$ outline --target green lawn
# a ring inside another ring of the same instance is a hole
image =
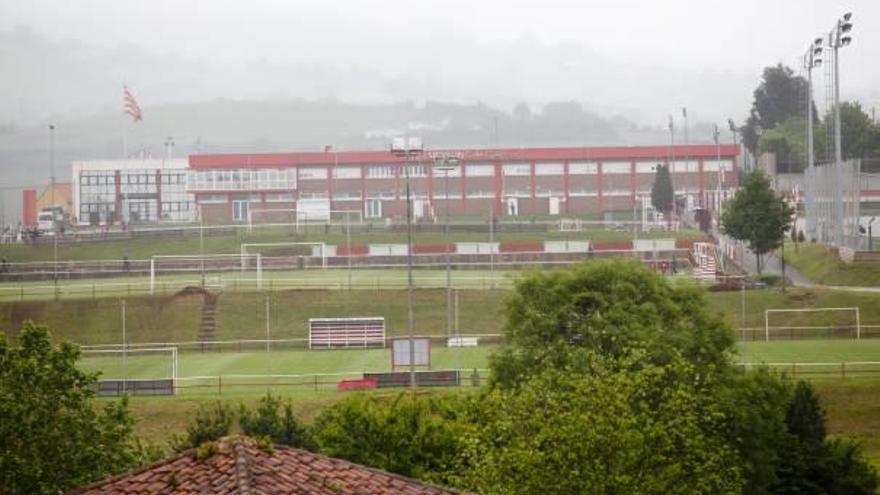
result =
[[[150,259],[151,255],[191,254],[200,252],[200,239],[195,230],[185,237],[142,237],[134,239],[114,241],[65,242],[58,245],[58,260],[103,260],[122,259],[126,254],[132,259]],[[250,232],[246,229],[239,229],[235,234],[217,235],[205,235],[204,240],[204,253],[240,254],[241,243],[296,242],[321,242],[334,245],[346,245],[346,233],[337,226],[332,232],[325,232],[324,226],[311,226],[297,234],[292,227],[268,228],[256,228]],[[632,232],[606,229],[592,229],[580,232],[560,232],[552,225],[549,232],[497,232],[494,236],[495,242],[553,240],[625,240],[634,238]],[[0,245],[0,255],[5,256],[9,262],[53,261],[53,247],[51,242],[34,246],[26,245]],[[373,243],[406,243],[406,232],[391,232],[376,224],[376,231],[351,234],[352,245],[363,245]],[[704,234],[695,230],[683,230],[676,233],[658,231],[638,234],[640,238],[661,238],[700,239]],[[451,232],[449,242],[488,242],[488,232]],[[443,243],[445,239],[443,232],[416,233],[412,241],[417,244]]]
[[[374,274],[373,289],[337,290],[277,290],[266,292],[223,290],[218,299],[217,340],[264,339],[266,330],[265,305],[268,296],[270,311],[270,331],[275,339],[305,338],[307,319],[318,317],[384,316],[390,336],[405,333],[407,318],[403,271],[356,271],[356,285]],[[109,344],[121,342],[121,298],[125,298],[127,307],[127,340],[132,343],[197,341],[202,295],[167,295],[161,296],[128,296],[124,289],[117,291],[116,298],[44,300],[0,302],[0,329],[12,338],[25,320],[48,323],[55,337],[83,344]],[[709,309],[718,313],[736,330],[738,339],[764,339],[764,310],[770,308],[860,307],[864,336],[877,336],[880,332],[880,294],[818,289],[790,289],[784,294],[777,289],[746,290],[746,330],[740,330],[742,297],[739,291],[705,293]],[[480,286],[489,287],[486,271],[455,271],[453,281],[456,286],[474,288],[458,290],[458,329],[464,334],[497,334],[503,331],[503,304],[507,289],[479,290]],[[439,335],[446,333],[446,311],[445,274],[441,271],[417,271],[415,276],[418,286],[435,286],[414,291],[414,314],[417,333]],[[787,313],[772,316],[771,326],[851,326],[854,322],[853,313]],[[773,328],[771,336],[775,339],[787,339],[810,331]],[[852,336],[853,329],[812,331],[815,337]],[[513,276],[513,272],[503,275],[504,287],[508,287]],[[342,271],[338,280],[326,279],[329,287],[345,278]],[[327,272],[314,272],[319,276]]]
[[[799,245],[796,253],[792,243],[788,241],[786,245],[785,256],[787,261],[805,276],[815,283],[833,286],[852,286],[875,287],[880,286],[880,262],[862,262],[846,264],[823,246],[810,243],[803,243]]]
[[[359,374],[364,372],[387,371],[391,369],[390,350],[386,349],[297,350],[233,352],[184,352],[179,354],[179,377],[190,377],[226,375],[294,375],[321,374]],[[433,369],[458,369],[487,368],[488,356],[496,346],[486,346],[467,348],[450,348],[434,344],[432,349],[431,364]],[[149,355],[134,352],[126,358],[127,377],[145,379],[171,377],[171,353],[149,353]],[[86,352],[80,362],[81,369],[89,371],[100,371],[106,378],[121,378],[123,374],[123,364],[121,354],[93,354]]]

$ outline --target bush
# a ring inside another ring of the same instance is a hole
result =
[[[273,396],[269,393],[261,399],[256,409],[252,411],[244,405],[240,405],[239,422],[242,432],[246,435],[257,438],[264,437],[275,443],[310,450],[316,450],[316,445],[309,431],[300,424],[293,411],[292,403],[289,399],[283,402],[283,410],[281,399]]]
[[[219,401],[212,405],[202,405],[197,409],[193,422],[189,425],[185,436],[175,434],[170,442],[170,447],[177,452],[201,446],[203,443],[216,440],[228,435],[235,420],[235,412],[227,405]]]
[[[399,474],[445,484],[450,482],[461,472],[457,467],[463,447],[461,443],[467,422],[465,417],[471,401],[465,396],[412,397],[407,393],[401,393],[392,399],[358,394],[346,398],[322,411],[316,419],[313,428],[322,453]]]

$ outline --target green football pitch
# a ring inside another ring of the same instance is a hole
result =
[[[229,351],[179,352],[177,374],[181,390],[185,393],[196,391],[212,393],[223,387],[264,389],[267,384],[332,387],[339,379],[358,377],[363,372],[391,371],[390,349],[343,349],[339,350],[288,350],[235,352]],[[818,340],[810,341],[739,342],[733,362],[756,364],[765,363],[785,373],[809,377],[880,376],[880,340]],[[101,353],[85,352],[80,359],[80,369],[99,373],[106,378],[155,379],[172,377],[172,351],[129,352],[124,362],[121,353]],[[431,369],[463,369],[466,377],[473,369],[484,370],[488,367],[490,354],[498,347],[493,345],[459,348],[450,348],[434,345],[431,354]]]

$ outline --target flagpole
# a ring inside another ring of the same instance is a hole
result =
[[[127,86],[124,82],[123,89],[123,96],[124,94],[123,102],[123,111],[121,115],[121,123],[122,145],[122,158],[124,161],[127,157],[127,141],[125,121],[126,120],[125,103],[125,95],[127,91]]]

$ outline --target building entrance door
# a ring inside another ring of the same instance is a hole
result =
[[[549,215],[560,215],[560,197],[549,197]]]
[[[507,198],[506,203],[506,213],[510,216],[514,217],[518,216],[518,198]]]
[[[233,214],[233,222],[245,222],[248,220],[248,216],[249,200],[232,200]]]

